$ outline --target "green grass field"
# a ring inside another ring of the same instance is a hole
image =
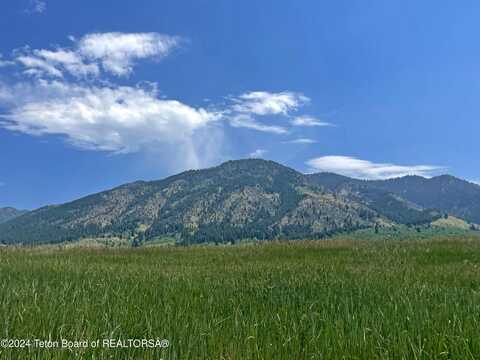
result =
[[[371,241],[344,239],[232,246],[209,246],[184,248],[169,246],[133,249],[67,248],[44,247],[29,249],[0,248],[0,339],[82,340],[113,339],[169,339],[168,348],[115,348],[43,349],[33,346],[20,349],[0,348],[0,359],[288,359],[477,359],[480,355],[480,239],[454,236],[437,240]]]

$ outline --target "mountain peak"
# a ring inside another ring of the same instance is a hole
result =
[[[295,171],[288,167],[277,162],[271,160],[267,160],[259,158],[246,158],[244,159],[229,160],[223,163],[216,167],[221,168],[235,167],[242,168],[249,168],[249,167],[253,168],[257,167],[270,168],[274,168],[281,169],[289,171]]]

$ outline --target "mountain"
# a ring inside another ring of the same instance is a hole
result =
[[[480,186],[449,175],[443,175],[428,179],[416,176],[409,176],[397,179],[382,181],[372,182],[373,186],[380,188],[393,193],[407,200],[426,208],[436,208],[440,210],[473,223],[480,223]]]
[[[336,174],[326,173],[311,174],[308,177],[311,183],[343,196],[344,198],[362,203],[386,217],[392,221],[398,223],[410,225],[418,225],[428,223],[434,221],[443,215],[438,208],[432,207],[425,207],[409,200],[392,191],[389,191],[381,186],[377,182],[353,179]]]
[[[26,213],[28,211],[22,210],[18,210],[14,208],[10,207],[3,207],[5,208],[0,208],[0,223],[3,223],[15,218]]]
[[[174,237],[180,242],[233,241],[243,238],[271,239],[279,236],[292,238],[309,237],[321,237],[335,232],[372,226],[383,217],[366,206],[310,185],[303,174],[271,161],[251,159],[227,162],[217,167],[203,170],[189,171],[159,181],[145,182],[141,181],[129,184],[65,204],[45,207],[31,212],[19,218],[0,225],[0,241],[7,243],[51,243],[75,240],[84,237],[124,237],[146,240],[169,236]]]
[[[445,210],[414,201],[417,195],[407,184],[405,188],[391,181],[378,182],[357,180],[333,174],[322,174],[305,175],[275,162],[258,159],[228,161],[220,166],[207,169],[189,171],[157,181],[140,181],[128,184],[65,204],[43,207],[6,222],[0,225],[0,242],[8,244],[19,243],[27,244],[56,243],[84,238],[98,238],[125,239],[134,243],[169,238],[183,244],[209,242],[233,242],[245,238],[267,239],[284,238],[320,238],[336,233],[380,226],[429,224],[441,218]],[[449,185],[439,196],[451,193]],[[468,209],[473,215],[478,214],[472,205]]]
[[[391,209],[401,216],[402,213],[397,211],[395,202],[400,201],[413,208],[429,212],[433,209],[446,213],[473,223],[480,223],[480,186],[449,175],[444,175],[431,178],[425,178],[418,176],[408,176],[387,180],[365,181],[348,178],[333,174],[322,173],[310,175],[311,181],[332,191],[347,193],[351,195],[358,195],[368,202],[374,209],[379,201],[383,211],[387,210],[384,204],[388,202]],[[388,198],[393,199],[387,202]]]

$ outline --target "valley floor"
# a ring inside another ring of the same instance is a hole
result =
[[[0,248],[0,339],[30,340],[30,345],[18,350],[19,343],[1,342],[0,358],[65,359],[73,358],[96,359],[126,358],[159,359],[412,359],[475,359],[480,353],[480,242],[478,237],[453,236],[429,240],[411,240],[371,241],[344,239],[222,246],[126,248]],[[107,346],[103,339],[123,340],[123,346],[128,339],[168,339],[159,346],[139,347],[128,343],[126,347]],[[61,339],[72,341],[85,341],[86,347],[79,343],[77,348],[62,349]],[[54,349],[42,349],[33,339],[52,340]],[[90,344],[97,340],[102,342],[96,348]]]

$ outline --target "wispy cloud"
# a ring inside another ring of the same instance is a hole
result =
[[[264,149],[258,149],[248,155],[248,157],[253,158],[260,158],[264,156],[268,151]]]
[[[289,141],[284,142],[286,143],[299,144],[310,144],[317,143],[317,141],[309,138],[297,138]]]
[[[157,33],[117,33],[98,33],[88,34],[77,40],[73,36],[69,39],[73,41],[73,46],[64,48],[48,49],[31,49],[27,47],[15,51],[15,60],[26,68],[25,74],[37,77],[43,77],[47,76],[61,78],[68,74],[78,77],[96,76],[100,75],[100,68],[107,72],[116,76],[125,76],[131,74],[136,60],[145,59],[162,59],[181,43],[181,38]]]
[[[233,116],[230,120],[230,126],[237,128],[247,128],[255,130],[262,132],[265,132],[277,134],[284,134],[289,133],[287,129],[281,126],[269,125],[264,124],[257,121],[249,115],[245,115],[241,114],[243,115],[239,115]]]
[[[3,60],[3,56],[4,55],[0,54],[0,68],[3,67],[15,65],[15,62],[6,60]]]
[[[63,73],[50,62],[46,60],[39,58],[35,56],[27,55],[20,55],[15,59],[20,63],[26,68],[25,74],[38,76],[47,75],[54,77],[63,77]]]
[[[86,63],[78,52],[70,50],[59,49],[52,51],[43,49],[33,51],[33,57],[40,60],[59,71],[58,69],[65,70],[71,74],[78,77],[85,77],[89,75],[98,76],[100,72],[99,67],[96,63]]]
[[[134,61],[139,59],[152,58],[160,59],[166,56],[175,48],[179,45],[181,38],[155,33],[113,33],[96,33],[87,35],[80,39],[78,43],[78,52],[89,59],[100,61],[104,69],[109,72],[116,75],[121,76],[131,73]]]
[[[289,112],[297,109],[301,106],[310,101],[310,99],[302,94],[288,91],[278,93],[274,93],[262,91],[255,91],[253,92],[246,93],[232,99],[235,103],[233,110],[240,113],[245,113],[259,115],[276,115],[281,114],[286,116]]]
[[[294,126],[314,127],[315,126],[321,127],[328,126],[334,126],[333,124],[326,122],[321,121],[315,117],[309,116],[303,115],[305,116],[299,116],[292,119],[290,123]]]
[[[39,14],[43,13],[46,9],[47,4],[46,3],[45,1],[37,0],[30,0],[29,7],[29,8],[25,10],[25,12],[30,13],[35,13]]]
[[[262,91],[253,91],[236,96],[228,98],[233,104],[228,107],[224,113],[226,119],[228,119],[232,127],[240,128],[246,128],[262,132],[268,132],[274,134],[285,134],[289,132],[285,119],[289,117],[291,112],[296,111],[311,100],[307,97],[300,93],[286,91],[277,93]],[[277,121],[283,121],[280,125],[267,124],[262,118],[266,116],[272,117]]]
[[[331,172],[355,178],[377,180],[400,177],[408,175],[416,175],[428,177],[432,176],[435,172],[445,168],[443,167],[428,165],[405,166],[386,163],[375,163],[368,161],[346,156],[325,156],[312,159],[306,162],[312,172]]]

